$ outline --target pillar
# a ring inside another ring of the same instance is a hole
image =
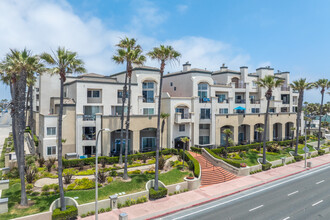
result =
[[[141,145],[140,136],[140,130],[133,130],[133,140],[131,140],[132,148],[134,154],[134,150],[135,151],[139,152],[140,150]]]

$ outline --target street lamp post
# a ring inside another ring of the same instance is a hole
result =
[[[96,165],[95,170],[95,219],[98,220],[98,144],[99,134],[103,131],[111,132],[109,128],[105,128],[100,130],[99,130],[97,134],[96,141],[96,156],[95,167]]]

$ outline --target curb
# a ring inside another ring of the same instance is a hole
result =
[[[214,198],[198,203],[192,205],[179,209],[171,211],[149,218],[146,219],[149,220],[160,218],[164,216],[172,214],[176,212],[182,211],[187,209],[192,208],[196,206],[202,205],[213,201],[216,200],[230,196],[250,189],[264,185],[268,183],[269,183],[295,175],[306,171],[309,170],[323,166],[327,164],[330,164],[330,162],[326,162],[326,163],[321,164],[314,167],[303,170],[290,174],[274,179],[266,182],[262,183],[240,190],[224,195]]]

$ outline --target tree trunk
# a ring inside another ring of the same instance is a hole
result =
[[[321,132],[321,124],[322,120],[323,106],[324,93],[324,89],[322,89],[321,93],[322,95],[320,109],[319,124],[318,140],[318,145],[317,149],[318,151],[320,149],[320,145],[321,135],[322,137]]]
[[[301,118],[302,108],[304,92],[304,90],[302,90],[299,95],[298,102],[297,116],[296,127],[297,131],[296,129],[296,142],[295,151],[295,155],[298,155],[299,136],[300,135],[299,131]]]
[[[26,101],[25,106],[26,106],[25,109],[25,115],[27,115],[27,114],[29,107],[28,108],[29,104],[29,100],[30,92],[30,87],[28,87],[28,89],[26,97]],[[29,121],[27,121],[27,126],[29,123]]]
[[[158,171],[159,167],[159,156],[160,138],[160,123],[161,105],[162,90],[163,74],[165,66],[165,62],[163,61],[161,62],[160,75],[159,92],[158,99],[158,103],[157,122],[157,127],[156,146],[156,152],[155,171],[155,183],[154,188],[157,192],[158,190],[158,183],[159,175]],[[184,155],[183,156],[184,158]],[[183,162],[184,164],[184,161]]]
[[[130,75],[128,85],[129,86],[128,93],[128,99],[127,114],[126,127],[125,150],[125,159],[124,172],[123,179],[126,180],[130,177],[128,177],[127,169],[127,165],[128,149],[129,132],[130,118],[131,99],[131,74],[128,75]],[[128,71],[132,71],[130,65],[129,69],[131,69]]]
[[[61,75],[60,82],[60,106],[58,116],[58,130],[57,128],[58,136],[57,142],[58,146],[58,153],[57,151],[58,157],[58,176],[60,195],[60,199],[61,211],[65,211],[66,209],[65,201],[64,196],[63,182],[62,173],[62,126],[63,106],[63,88],[64,80],[62,76]]]
[[[265,164],[266,164],[266,141],[268,126],[268,120],[269,110],[270,100],[271,94],[269,98],[267,98],[267,104],[265,118],[264,123],[265,129],[264,127],[263,143],[263,159],[262,163]]]
[[[35,134],[34,128],[33,113],[33,86],[31,85],[29,86],[30,94],[29,99],[30,107],[29,111],[30,111],[28,123],[32,133],[32,137],[33,139],[33,134]]]
[[[26,74],[25,70],[22,70],[18,81],[17,88],[16,101],[17,99],[17,109],[16,107],[17,113],[16,118],[17,124],[16,129],[18,130],[16,139],[17,141],[17,146],[19,154],[17,160],[18,162],[19,174],[21,182],[21,200],[20,205],[23,206],[27,206],[28,202],[25,187],[25,167],[24,138],[24,134],[26,126],[25,113],[25,108],[26,86]]]
[[[125,83],[123,88],[122,101],[121,119],[121,120],[120,143],[120,147],[119,164],[121,165],[123,164],[122,155],[123,143],[123,139],[124,133],[123,135],[124,123],[124,109],[126,100],[127,86],[127,80],[128,74],[126,70],[125,81]]]

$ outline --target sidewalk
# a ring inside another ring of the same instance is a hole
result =
[[[228,195],[269,182],[306,170],[304,167],[305,160],[298,162],[252,175],[242,177],[226,182],[205,187],[192,191],[187,192],[157,200],[158,201],[151,201],[133,206],[115,210],[105,213],[99,214],[99,220],[112,219],[118,219],[119,214],[123,212],[128,214],[129,219],[145,219],[186,208],[197,204]],[[325,164],[330,163],[330,154],[326,154],[315,158],[308,159],[307,161],[312,163],[312,167],[319,166]],[[85,217],[84,220],[90,220],[94,219],[94,216]]]

